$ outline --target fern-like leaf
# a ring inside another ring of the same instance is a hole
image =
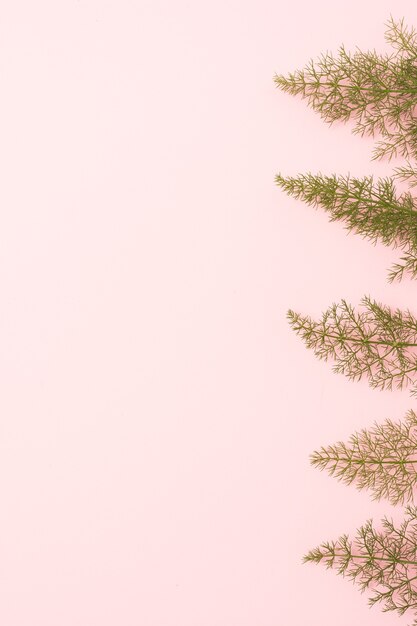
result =
[[[330,124],[337,120],[347,121],[352,119],[355,123],[353,131],[361,135],[381,136],[374,151],[374,158],[403,156],[408,158],[417,156],[417,133],[415,109],[417,102],[417,39],[415,31],[406,27],[403,22],[391,19],[387,25],[386,39],[396,50],[391,54],[378,54],[374,51],[349,53],[342,45],[336,55],[330,53],[322,54],[316,61],[312,60],[303,69],[284,75],[276,74],[274,78],[277,87],[293,95],[301,95],[314,110],[318,111],[324,120]]]
[[[375,181],[372,176],[357,178],[351,176],[321,175],[309,173],[285,177],[279,174],[275,177],[276,184],[289,195],[310,205],[323,208],[330,216],[330,221],[342,221],[348,230],[359,234],[373,243],[380,241],[385,245],[394,247],[399,246],[405,251],[400,263],[394,265],[389,276],[389,280],[401,279],[405,273],[413,277],[417,277],[417,202],[409,191],[397,195],[393,179],[388,177]],[[398,169],[397,176],[410,179],[416,172],[410,169]]]
[[[352,579],[361,590],[370,592],[369,605],[382,604],[382,611],[394,611],[401,615],[410,610],[414,612],[415,620],[412,624],[417,625],[417,508],[408,506],[404,522],[398,526],[387,518],[382,519],[381,530],[376,529],[371,519],[358,529],[356,536],[352,541],[347,535],[341,536],[338,540],[324,543],[309,552],[304,558],[304,562],[322,563],[328,568],[334,569],[337,573]]]
[[[290,310],[287,315],[291,327],[304,341],[307,347],[313,350],[317,357],[326,360],[331,359],[335,362],[333,368],[336,373],[342,373],[352,380],[359,380],[363,377],[367,377],[371,386],[375,388],[386,389],[400,388],[412,385],[412,393],[417,395],[417,320],[410,311],[393,310],[366,297],[361,301],[361,308],[358,312],[344,300],[326,310],[318,321]]]
[[[382,424],[376,424],[370,429],[364,429],[352,435],[347,443],[341,442],[326,447],[322,447],[313,453],[310,458],[312,465],[322,470],[326,470],[330,475],[347,484],[353,484],[359,489],[371,490],[374,500],[387,499],[394,505],[401,504],[414,501],[415,491],[417,484],[417,416],[411,409],[407,414],[403,422],[394,422],[388,419]]]

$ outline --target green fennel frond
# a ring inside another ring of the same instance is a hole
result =
[[[410,311],[393,310],[366,297],[361,301],[361,308],[358,312],[344,300],[326,310],[318,321],[290,310],[287,315],[291,327],[304,341],[307,347],[313,350],[317,357],[324,360],[331,359],[335,361],[333,368],[336,373],[342,373],[352,380],[360,380],[363,376],[367,377],[372,387],[383,389],[401,388],[413,384],[412,393],[417,395],[417,320]]]
[[[337,120],[347,121],[352,119],[355,123],[353,131],[361,135],[381,136],[374,151],[374,158],[403,156],[408,158],[417,156],[417,130],[415,110],[417,103],[417,36],[415,31],[406,27],[403,21],[396,21],[391,18],[387,26],[386,39],[393,47],[395,51],[390,54],[378,54],[374,51],[349,53],[342,45],[336,55],[328,52],[320,56],[317,61],[311,60],[304,69],[290,73],[286,76],[276,74],[274,78],[277,87],[293,95],[301,95],[314,110],[318,111],[324,120],[330,124]]]
[[[346,484],[354,484],[359,490],[366,489],[371,491],[374,499],[387,499],[394,505],[401,504],[414,500],[414,493],[417,483],[417,416],[411,409],[407,414],[403,422],[394,422],[389,420],[368,430],[364,429],[352,435],[347,443],[342,442],[326,447],[322,447],[313,453],[310,458],[312,465],[327,472]]]
[[[398,527],[388,518],[382,519],[381,530],[377,530],[371,519],[358,529],[356,536],[352,541],[347,535],[341,536],[338,540],[324,543],[309,552],[304,558],[304,562],[322,563],[328,568],[334,569],[338,573],[351,579],[363,591],[367,590],[370,594],[369,605],[381,604],[383,612],[395,611],[401,615],[410,610],[414,611],[415,617],[413,625],[417,625],[417,508],[408,506],[405,519]]]
[[[406,181],[411,188],[417,186],[417,168],[408,160],[406,165],[395,168],[394,171],[393,177],[402,181]]]
[[[393,179],[388,177],[374,181],[373,175],[360,178],[349,176],[324,175],[308,173],[285,177],[280,174],[276,175],[275,182],[289,195],[310,205],[323,208],[330,216],[331,221],[342,221],[348,230],[359,234],[375,243],[379,241],[388,246],[401,246],[405,251],[400,263],[394,265],[389,276],[389,280],[401,279],[406,272],[414,278],[417,276],[417,201],[408,191],[397,195]],[[414,174],[414,170],[399,168],[396,177],[411,178]]]
[[[417,31],[412,27],[407,27],[404,23],[404,19],[396,21],[391,16],[387,23],[387,30],[385,34],[385,40],[389,43],[401,54],[415,58],[417,54]]]

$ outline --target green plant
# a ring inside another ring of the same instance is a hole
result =
[[[417,275],[417,202],[410,192],[397,193],[393,178],[388,177],[375,181],[371,175],[360,179],[348,176],[325,175],[308,173],[286,178],[280,174],[275,177],[276,184],[288,194],[311,205],[325,209],[330,216],[331,221],[341,221],[345,223],[348,230],[360,234],[374,243],[380,241],[388,246],[400,247],[405,251],[401,261],[393,266],[389,275],[389,280],[400,279],[407,273],[414,279]],[[401,175],[405,178],[405,167]]]
[[[337,120],[355,122],[353,132],[363,135],[379,136],[373,158],[404,156],[407,160],[405,165],[395,168],[393,176],[374,181],[372,175],[361,179],[349,176],[303,174],[288,178],[279,173],[275,181],[285,192],[310,204],[324,208],[334,220],[342,220],[349,229],[375,242],[379,240],[390,246],[401,246],[405,251],[401,263],[395,265],[390,273],[389,280],[400,279],[406,274],[417,277],[417,202],[409,192],[396,193],[395,180],[405,181],[412,187],[417,185],[417,170],[414,164],[417,154],[417,32],[405,26],[403,20],[397,22],[391,18],[387,24],[386,39],[395,48],[392,54],[379,55],[375,52],[363,52],[359,50],[350,55],[342,45],[337,56],[330,53],[321,56],[317,61],[311,60],[305,68],[287,75],[274,75],[277,87],[294,95],[300,95],[330,124]]]
[[[369,600],[370,605],[381,603],[384,611],[396,611],[401,615],[410,609],[417,611],[417,508],[407,506],[405,519],[401,525],[397,526],[387,518],[382,519],[382,530],[377,530],[371,519],[358,529],[356,537],[351,541],[347,535],[341,536],[338,540],[324,543],[309,552],[304,558],[305,562],[323,563],[327,567],[335,570],[340,574],[348,577],[358,584],[362,591],[370,589],[371,593]],[[412,624],[417,626],[417,618]]]
[[[381,135],[374,152],[374,158],[401,156],[415,158],[417,154],[417,131],[415,123],[414,107],[417,103],[417,34],[415,30],[406,27],[403,20],[397,22],[391,17],[387,25],[386,39],[394,49],[393,54],[378,54],[374,51],[348,53],[342,45],[337,56],[326,52],[317,61],[311,60],[304,69],[286,75],[275,75],[275,83],[281,89],[294,95],[302,96],[314,110],[318,111],[324,120],[330,124],[337,120],[346,121],[351,120],[355,122],[354,132],[361,135]],[[411,168],[415,177],[415,169]]]
[[[370,429],[364,429],[352,435],[347,443],[339,442],[329,446],[319,448],[310,456],[311,464],[321,470],[324,470],[347,485],[353,484],[360,490],[370,490],[374,499],[387,499],[394,505],[410,502],[414,502],[415,491],[417,484],[417,416],[411,409],[405,417],[404,421],[395,422],[389,419],[381,424],[376,424]]]
[[[400,388],[413,384],[412,393],[417,394],[417,320],[410,311],[392,310],[366,297],[362,301],[360,310],[356,311],[350,304],[343,300],[338,304],[334,304],[325,311],[319,321],[314,321],[310,316],[303,316],[289,309],[287,316],[291,327],[304,341],[307,347],[313,350],[320,359],[332,359],[336,362],[333,368],[336,373],[342,373],[352,380],[360,380],[363,376],[367,377],[372,387],[384,389]]]
[[[337,55],[327,53],[287,76],[275,75],[275,83],[283,91],[302,96],[330,124],[337,120],[354,121],[354,133],[379,137],[373,155],[374,159],[401,157],[406,159],[405,164],[394,169],[392,176],[380,179],[306,173],[295,176],[276,175],[275,182],[287,194],[326,211],[331,219],[343,222],[348,230],[357,233],[373,242],[401,248],[404,253],[399,263],[394,264],[388,277],[390,281],[408,276],[417,279],[417,200],[411,192],[417,184],[417,167],[413,164],[417,158],[417,31],[391,18],[387,24],[386,39],[395,49],[391,54],[378,55],[375,51],[348,53],[342,45]],[[291,326],[318,358],[334,362],[333,369],[354,381],[366,377],[372,387],[383,389],[410,387],[412,395],[417,395],[417,318],[409,311],[394,310],[365,296],[357,309],[344,300],[328,308],[318,321],[290,310],[287,317]],[[408,505],[404,522],[398,527],[386,517],[378,530],[371,520],[360,528],[352,541],[345,534],[336,541],[326,542],[306,555],[305,562],[320,562],[355,581],[361,589],[370,591],[370,605],[380,603],[385,611],[396,611],[401,614],[414,609],[417,624],[417,508]],[[340,442],[317,450],[311,455],[311,464],[344,482],[370,491],[374,499],[386,498],[393,504],[413,503],[417,480],[417,416],[410,410],[402,422],[386,421],[352,435],[347,443]],[[409,184],[409,191],[397,191],[397,181]]]

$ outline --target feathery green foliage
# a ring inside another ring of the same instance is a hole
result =
[[[350,230],[373,242],[402,249],[401,259],[391,269],[388,280],[401,279],[405,274],[417,279],[417,200],[410,191],[417,183],[417,31],[391,18],[387,25],[386,40],[395,50],[390,54],[378,54],[374,51],[349,53],[342,45],[336,55],[327,52],[301,70],[274,77],[277,87],[294,95],[299,95],[330,124],[336,121],[353,122],[353,132],[378,138],[373,153],[373,159],[403,157],[406,164],[395,168],[392,177],[383,178],[304,174],[293,176],[276,175],[275,182],[287,194],[326,211],[332,221],[340,221]],[[417,396],[417,318],[409,311],[393,310],[366,297],[357,311],[344,300],[326,310],[318,321],[290,310],[287,317],[293,329],[319,358],[334,360],[333,370],[355,381],[365,376],[372,387],[383,389],[411,387],[411,392]],[[358,583],[361,589],[371,591],[370,604],[381,603],[384,611],[395,611],[402,614],[411,609],[416,613],[413,625],[417,626],[417,508],[407,506],[405,520],[398,528],[386,517],[382,522],[382,530],[377,530],[371,520],[359,529],[352,542],[346,534],[334,542],[326,542],[305,556],[305,561],[320,562]],[[403,422],[386,421],[352,435],[348,442],[320,448],[311,455],[311,464],[344,482],[370,491],[374,499],[386,498],[393,504],[413,503],[417,480],[417,415],[410,410]],[[410,190],[397,192],[396,181],[406,183]]]
[[[351,120],[355,121],[354,132],[363,135],[379,135],[383,138],[378,142],[374,151],[374,158],[402,156],[414,159],[417,155],[417,132],[415,110],[417,103],[417,32],[405,26],[403,20],[397,22],[391,18],[387,24],[386,39],[394,48],[394,53],[378,55],[375,51],[348,53],[342,45],[336,55],[328,52],[320,56],[317,61],[311,60],[304,69],[290,73],[286,76],[276,74],[274,78],[277,87],[294,95],[301,95],[314,110],[318,111],[324,120],[330,124],[337,120],[346,121]]]
[[[417,483],[417,416],[411,409],[407,414],[403,422],[394,422],[389,420],[368,430],[364,429],[352,435],[348,443],[340,442],[327,447],[322,447],[313,453],[310,458],[312,465],[327,472],[346,484],[354,484],[359,490],[366,489],[371,491],[374,499],[379,500],[383,498],[387,499],[394,505],[401,504],[414,501],[414,493]]]
[[[371,387],[383,389],[401,388],[413,384],[412,393],[417,395],[417,320],[409,311],[393,310],[366,297],[362,301],[362,309],[358,312],[344,300],[325,311],[319,321],[314,321],[310,316],[303,316],[291,310],[287,314],[290,324],[295,332],[302,337],[307,347],[313,350],[320,359],[332,359],[336,362],[333,368],[336,373],[342,373],[352,380],[359,380],[364,376],[368,377]]]
[[[387,518],[382,519],[382,529],[377,531],[371,519],[358,529],[357,534],[353,541],[345,534],[336,541],[326,542],[309,552],[304,558],[305,562],[323,563],[327,568],[335,569],[337,573],[349,578],[358,585],[362,591],[368,590],[371,594],[369,600],[371,606],[380,603],[384,611],[396,611],[401,615],[410,610],[414,611],[416,617],[412,625],[417,626],[417,508],[408,506],[406,510],[406,517],[402,524],[395,526],[393,522]]]
[[[288,194],[310,205],[323,208],[329,213],[331,221],[339,220],[345,223],[348,230],[359,234],[375,243],[379,240],[386,245],[402,247],[405,251],[400,263],[394,264],[388,280],[401,279],[406,272],[414,278],[417,276],[417,202],[409,192],[396,193],[393,179],[388,177],[374,181],[372,176],[357,178],[349,176],[325,176],[321,174],[315,175],[308,173],[295,176],[284,177],[279,173],[275,178],[276,183]],[[410,169],[403,168],[401,176],[411,178]]]

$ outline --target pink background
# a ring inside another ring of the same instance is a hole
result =
[[[351,531],[371,516],[377,519],[393,510],[309,467],[308,455],[317,447],[346,438],[355,430],[387,417],[398,419],[414,404],[407,393],[377,392],[333,374],[328,364],[318,362],[290,330],[284,315],[288,307],[315,315],[342,296],[356,304],[363,295],[417,311],[415,283],[388,286],[385,271],[398,254],[346,234],[341,224],[329,224],[326,216],[283,195],[274,184],[275,172],[389,173],[391,165],[370,162],[372,141],[352,136],[350,126],[327,127],[305,104],[275,89],[272,76],[303,66],[311,57],[340,46],[384,49],[384,25],[391,12],[417,26],[415,2],[329,2],[130,0],[3,0],[0,4],[0,292],[0,446],[0,625],[11,626],[218,626],[384,625],[409,622],[367,607],[366,599],[349,583],[322,568],[300,564],[302,555],[321,541]]]

